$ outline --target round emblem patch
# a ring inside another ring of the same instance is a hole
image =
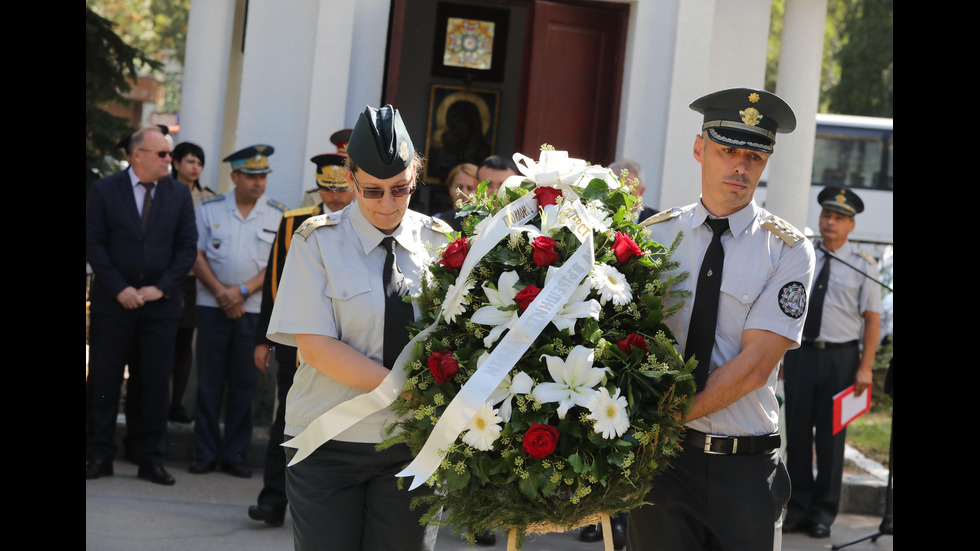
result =
[[[802,283],[794,281],[786,284],[780,290],[778,297],[779,306],[781,311],[788,316],[795,319],[800,318],[805,312],[807,296],[806,291]]]
[[[408,161],[410,153],[408,143],[404,140],[400,142],[399,149],[399,155],[402,161]]]

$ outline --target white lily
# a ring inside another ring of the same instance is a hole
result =
[[[561,306],[551,321],[558,330],[568,329],[571,336],[575,334],[575,321],[582,318],[591,317],[598,321],[601,309],[599,302],[594,299],[586,300],[591,290],[591,281],[587,276],[583,281],[571,294],[566,303]],[[557,268],[549,265],[544,284],[546,289],[549,282],[557,272]]]
[[[519,394],[523,395],[530,393],[533,386],[533,380],[525,372],[521,371],[512,377],[508,373],[490,396],[489,402],[494,405],[500,404],[499,411],[499,415],[503,418],[505,422],[509,422],[512,414],[512,401],[515,396]],[[477,370],[482,362],[486,355],[484,355],[477,361]]]
[[[481,325],[495,326],[484,339],[484,345],[489,349],[502,333],[514,325],[518,319],[518,309],[500,310],[516,304],[514,298],[519,289],[515,288],[519,278],[518,274],[512,270],[501,274],[497,283],[497,289],[493,289],[486,286],[481,286],[490,304],[479,308],[471,317],[472,322]]]
[[[594,357],[594,349],[579,346],[575,346],[568,355],[567,359],[563,360],[559,357],[544,355],[540,356],[546,360],[549,372],[555,382],[547,382],[541,383],[534,387],[532,394],[538,402],[547,403],[556,401],[559,405],[557,412],[560,419],[564,419],[567,412],[574,405],[585,407],[594,394],[592,389],[602,381],[609,368],[599,368],[593,367]]]

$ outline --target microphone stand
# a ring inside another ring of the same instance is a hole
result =
[[[870,539],[872,542],[876,542],[879,537],[883,535],[893,535],[893,487],[892,483],[893,461],[893,444],[894,422],[894,414],[891,429],[889,455],[889,471],[886,494],[885,512],[881,523],[877,532],[872,533],[851,541],[844,543],[832,545],[831,550],[838,550],[856,543]],[[885,390],[889,395],[893,397],[893,358],[889,365],[885,385]]]
[[[873,281],[891,292],[893,292],[892,288],[872,277],[858,268],[839,258],[832,252],[828,250],[823,246],[822,242],[817,242],[816,247],[817,249],[822,251],[829,257],[843,264],[856,271],[865,277]]]

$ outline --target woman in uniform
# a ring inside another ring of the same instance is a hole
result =
[[[431,260],[426,241],[435,247],[445,242],[446,223],[408,209],[409,199],[417,184],[423,166],[398,112],[389,105],[379,109],[366,107],[350,135],[345,179],[358,196],[349,209],[308,219],[297,231],[291,245],[268,331],[270,340],[298,347],[301,361],[286,400],[286,440],[301,433],[313,420],[337,405],[376,388],[394,366],[394,359],[409,340],[406,327],[414,318],[413,305],[401,300],[401,295],[420,293],[420,273]],[[310,455],[286,468],[286,486],[297,550],[422,550],[426,530],[419,522],[425,508],[409,509],[411,498],[432,492],[425,484],[414,491],[398,488],[396,475],[413,457],[404,443],[377,452],[376,444],[385,438],[384,427],[395,420],[387,408],[370,415],[316,448]],[[287,459],[291,464],[297,451],[287,446]]]

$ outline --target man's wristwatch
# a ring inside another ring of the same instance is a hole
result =
[[[242,296],[248,296],[249,292],[247,286],[243,284],[244,285],[241,285],[239,289]]]

